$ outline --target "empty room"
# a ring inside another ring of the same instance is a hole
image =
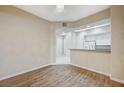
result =
[[[123,87],[124,85],[124,38],[124,5],[0,5],[0,87]]]

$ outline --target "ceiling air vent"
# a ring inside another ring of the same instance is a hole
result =
[[[67,27],[67,23],[62,23],[63,28],[64,27]]]

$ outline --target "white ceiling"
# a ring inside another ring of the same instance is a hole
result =
[[[93,14],[108,8],[110,7],[107,5],[65,5],[64,7],[64,11],[60,12],[57,12],[56,10],[56,6],[54,5],[16,5],[16,7],[28,12],[40,17],[49,21],[56,22],[63,22],[72,21],[76,21],[80,19]]]

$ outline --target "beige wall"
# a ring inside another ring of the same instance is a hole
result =
[[[111,57],[111,53],[108,53],[104,52],[104,53],[88,51],[78,50],[72,50],[71,53],[71,63],[83,67],[93,70],[98,71],[96,72],[101,72],[107,74],[107,75],[110,74],[110,65]],[[81,26],[94,22],[105,19],[110,18],[110,9],[111,8],[107,9],[92,15],[79,20],[75,22],[69,23],[69,26],[72,27],[77,27]]]
[[[55,64],[56,62],[56,31],[60,29],[61,29],[62,25],[62,24],[57,22],[53,22],[51,25],[50,34],[50,45],[51,53],[50,51],[51,58],[50,62],[51,60],[51,63]]]
[[[102,73],[108,75],[110,74],[110,68],[111,54],[108,52],[89,51],[79,50],[71,50],[71,63],[78,66],[83,67],[87,69],[88,69],[99,72],[100,73]]]
[[[115,79],[123,80],[124,82],[124,71],[123,73],[124,69],[124,6],[112,6],[111,9],[111,17],[112,23],[111,21],[112,36],[112,55],[111,68],[111,72],[112,78],[117,78]]]
[[[90,16],[76,22],[72,23],[70,23],[70,26],[77,27],[87,23],[99,20],[106,18],[111,18],[111,39],[112,45],[111,54],[93,52],[77,51],[71,51],[71,62],[74,64],[91,69],[95,70],[99,72],[100,71],[104,73],[109,73],[111,75],[111,79],[115,80],[116,81],[124,83],[124,72],[123,74],[124,68],[124,35],[124,6],[111,6],[111,8],[107,10],[103,11],[105,12],[100,12],[96,14]]]
[[[50,29],[51,23],[47,21],[42,19],[16,8],[12,6],[0,6],[0,78],[10,75],[18,73],[34,68],[50,63]]]
[[[77,27],[81,26],[94,22],[98,21],[103,19],[110,18],[110,9],[105,9],[107,10],[104,10],[100,12],[94,14],[87,17],[86,17],[74,22],[70,22],[69,25],[71,27]]]

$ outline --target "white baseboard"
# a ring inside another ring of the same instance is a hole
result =
[[[124,80],[122,80],[112,77],[110,77],[111,80],[124,84]]]
[[[37,67],[30,69],[28,69],[28,70],[17,73],[13,74],[3,77],[0,78],[0,81],[6,79],[16,76],[22,74],[35,70],[48,66],[53,64],[50,64],[52,63],[48,64]]]
[[[70,63],[64,64],[66,63],[61,63],[59,64],[55,63],[51,63],[51,65],[71,65]]]
[[[83,69],[84,69],[95,72],[101,74],[105,75],[110,77],[110,74],[108,73],[103,72],[99,71],[89,68],[80,66],[75,64],[71,64],[71,65],[79,67]]]
[[[51,65],[65,65],[63,64],[58,64],[54,63],[51,63],[44,65],[30,69],[29,69],[25,71],[20,72],[15,74],[8,75],[4,77],[2,77],[1,76],[0,81],[6,79],[16,76],[22,74],[35,70],[45,67]]]
[[[124,80],[122,80],[112,77],[111,74],[107,73],[106,73],[92,69],[80,66],[79,65],[71,64],[71,65],[79,67],[83,69],[84,69],[95,72],[101,74],[105,75],[110,77],[110,81],[111,80],[124,84]]]

